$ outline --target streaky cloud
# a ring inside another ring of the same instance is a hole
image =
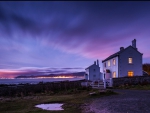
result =
[[[126,1],[120,2],[105,2],[107,1],[97,2],[99,1],[94,2],[90,1],[86,2],[75,2],[77,1],[69,2],[67,1],[63,2],[59,1],[45,2],[18,2],[0,2],[0,53],[2,53],[0,56],[0,62],[4,65],[0,65],[0,69],[18,69],[21,67],[31,67],[27,69],[21,69],[33,73],[52,73],[52,72],[56,73],[60,71],[72,70],[73,71],[77,69],[72,67],[85,67],[91,63],[95,59],[102,60],[111,54],[118,51],[121,46],[127,47],[127,46],[131,45],[131,42],[134,38],[137,39],[137,44],[138,50],[145,54],[143,55],[144,59],[143,62],[147,62],[150,55],[148,51],[149,46],[150,28],[150,12],[149,2],[130,2]],[[60,67],[55,69],[49,68],[41,69],[41,67]],[[31,68],[35,66],[35,69]]]

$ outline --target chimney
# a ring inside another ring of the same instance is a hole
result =
[[[96,61],[94,61],[95,66],[96,65]]]
[[[97,64],[99,67],[99,62],[97,58]]]
[[[132,42],[132,47],[136,48],[136,40],[135,38]]]
[[[124,50],[124,47],[120,47],[120,51]]]

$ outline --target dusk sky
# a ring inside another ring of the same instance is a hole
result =
[[[114,1],[100,2],[96,1],[92,2],[63,1],[39,2],[21,2],[18,1],[14,2],[0,2],[0,77],[10,77],[18,75],[35,74],[45,74],[56,73],[69,72],[84,71],[86,67],[94,63],[95,60],[99,59],[100,64],[100,68],[102,68],[102,60],[103,60],[110,55],[116,52],[118,52],[121,46],[126,47],[132,44],[131,41],[136,38],[137,42],[137,47],[140,52],[143,53],[143,63],[150,63],[150,2],[126,2]]]

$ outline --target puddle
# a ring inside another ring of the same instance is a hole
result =
[[[63,104],[57,103],[53,103],[49,104],[41,104],[34,106],[40,108],[44,110],[64,110],[62,107]]]

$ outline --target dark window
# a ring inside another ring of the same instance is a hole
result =
[[[95,70],[96,69],[92,70],[95,71]]]

